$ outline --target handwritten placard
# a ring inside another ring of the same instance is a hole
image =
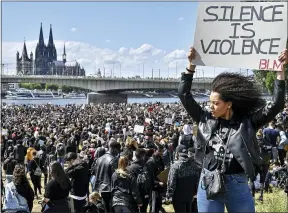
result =
[[[258,69],[265,70],[282,70],[281,64],[277,59],[280,52],[286,47],[287,37],[287,2],[221,2],[209,3],[204,2],[199,4],[197,23],[194,39],[194,47],[197,51],[197,55],[194,62],[196,65],[232,68]]]

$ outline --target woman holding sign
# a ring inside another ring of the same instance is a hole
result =
[[[257,130],[269,122],[284,108],[285,88],[285,81],[284,66],[283,71],[277,72],[277,79],[275,82],[273,101],[267,104],[261,98],[261,94],[250,79],[241,75],[233,73],[223,73],[217,76],[213,82],[210,97],[210,107],[211,111],[209,112],[199,106],[192,96],[190,92],[196,65],[192,65],[192,61],[195,57],[195,50],[191,48],[188,58],[189,64],[182,76],[178,91],[181,102],[194,121],[198,123],[198,127],[195,160],[202,167],[202,171],[199,183],[197,196],[198,208],[198,212],[224,212],[225,205],[229,212],[255,212],[255,208],[253,198],[248,185],[248,178],[254,179],[255,173],[255,168],[261,166],[261,159],[258,153],[258,146],[256,138],[256,134]],[[287,49],[280,54],[278,59],[285,66],[288,60]]]

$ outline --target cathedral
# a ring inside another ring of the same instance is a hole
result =
[[[84,68],[80,66],[80,65],[77,61],[69,62],[66,61],[66,56],[65,43],[64,45],[62,57],[62,61],[57,61],[57,53],[53,39],[52,27],[50,24],[50,30],[48,43],[49,44],[45,45],[42,27],[42,22],[41,24],[39,38],[36,48],[35,53],[35,58],[33,61],[33,52],[30,53],[30,59],[28,56],[25,40],[24,43],[21,58],[17,50],[16,57],[16,61],[17,65],[16,66],[17,74],[24,75],[55,75],[76,76],[85,76],[85,72]]]

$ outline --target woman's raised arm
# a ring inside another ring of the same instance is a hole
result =
[[[201,107],[194,99],[191,93],[191,88],[192,84],[193,76],[195,72],[196,65],[192,65],[192,60],[195,59],[195,49],[191,47],[188,57],[189,64],[187,68],[186,67],[186,72],[182,73],[181,80],[178,90],[178,95],[185,109],[195,122],[199,123],[200,120],[204,112],[204,111]]]

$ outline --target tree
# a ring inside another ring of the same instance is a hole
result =
[[[22,88],[28,89],[31,90],[32,88],[31,89],[31,84],[29,83],[19,83],[19,87]]]
[[[258,70],[253,70],[254,76],[255,76],[255,80],[258,82],[270,92],[268,93],[272,93],[273,92],[274,82],[276,78],[276,73],[272,71]],[[285,70],[286,85],[288,85],[288,65],[286,65],[284,70]],[[288,39],[287,41],[286,48],[288,48]],[[287,92],[288,92],[288,87],[286,88]]]
[[[33,89],[41,90],[42,88],[41,84],[33,83],[31,85],[32,90]]]
[[[63,93],[68,93],[73,91],[73,88],[70,86],[63,85],[61,88]]]
[[[273,93],[274,83],[274,82],[276,78],[276,73],[274,72],[267,72],[266,78],[265,81],[265,85],[269,93],[271,94]]]
[[[50,90],[54,91],[58,90],[59,86],[54,84],[46,84],[45,87],[46,90]]]

